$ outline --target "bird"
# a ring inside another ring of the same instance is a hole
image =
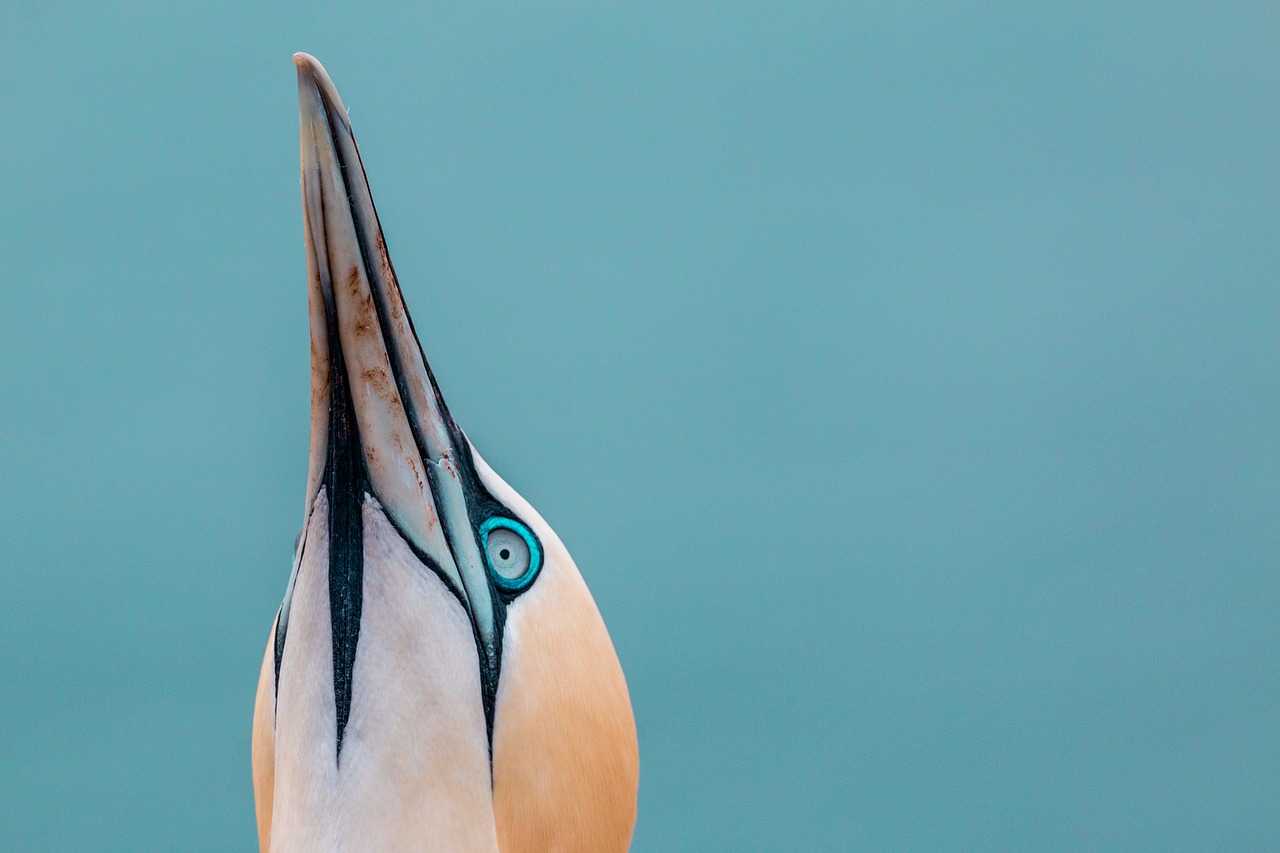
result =
[[[330,76],[312,55],[297,53],[302,204],[307,267],[311,365],[310,447],[303,523],[285,593],[268,637],[256,695],[252,737],[252,770],[260,849],[265,853],[335,851],[449,851],[453,853],[608,853],[628,850],[635,824],[639,774],[636,728],[628,688],[608,630],[574,560],[544,518],[485,462],[451,415],[426,359],[393,269],[349,118]]]

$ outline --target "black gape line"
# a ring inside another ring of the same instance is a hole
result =
[[[340,759],[345,728],[350,715],[354,669],[362,608],[363,564],[363,504],[365,495],[373,495],[340,342],[336,306],[331,292],[324,295],[330,356],[329,435],[322,484],[328,499],[329,591],[333,652],[333,678],[337,729],[336,756]],[[491,760],[494,720],[507,606],[524,591],[509,591],[495,585],[487,568],[484,574],[492,603],[495,630],[492,644],[485,642],[464,591],[453,582],[435,559],[421,550],[388,513],[383,514],[415,556],[442,581],[468,614],[478,654],[482,701]],[[479,529],[488,519],[497,516],[523,521],[484,487],[478,477],[469,441],[456,423],[442,397],[407,310],[404,314],[447,430],[465,500],[472,535],[480,547]],[[373,301],[391,371],[420,456],[429,460],[397,351],[390,343],[392,332],[377,298]],[[274,657],[277,695],[293,590],[306,548],[305,526],[296,568],[277,618]],[[358,210],[348,202],[366,273],[372,283],[373,263]],[[444,517],[432,465],[426,469],[438,516]],[[348,168],[339,145],[334,145],[344,187],[348,186]],[[320,99],[328,120],[331,138],[335,138],[333,109],[321,93]],[[457,552],[447,524],[441,526],[450,550]],[[387,257],[389,287],[399,288]],[[375,210],[373,226],[381,233]]]

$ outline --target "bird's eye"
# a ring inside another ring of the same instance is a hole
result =
[[[480,535],[492,578],[496,585],[509,592],[523,591],[531,584],[541,565],[541,551],[537,540],[525,525],[515,520],[501,517],[492,517],[481,526]]]

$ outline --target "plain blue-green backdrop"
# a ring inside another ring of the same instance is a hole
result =
[[[989,3],[339,4],[0,3],[0,847],[16,851],[253,850],[248,738],[255,680],[304,507],[309,372],[292,51],[309,50],[326,64],[348,104],[404,289],[445,395],[477,446],[562,534],[595,593],[628,674],[643,752],[636,852],[817,850],[1280,850],[1280,12],[1272,3]]]

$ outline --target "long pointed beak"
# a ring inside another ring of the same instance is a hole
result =
[[[346,111],[328,74],[314,57],[300,53],[294,56],[299,82],[301,178],[310,293],[312,352],[312,443],[308,490],[309,503],[319,489],[328,456],[330,410],[346,402],[332,399],[336,384],[347,385],[369,485],[388,513],[414,543],[433,556],[448,552],[413,429],[417,427],[427,454],[437,459],[449,454],[451,446],[446,413],[411,326],[393,270]]]
[[[501,601],[494,596],[472,514],[487,499],[476,479],[466,438],[453,422],[421,350],[390,261],[358,149],[346,111],[328,74],[313,56],[295,54],[299,86],[301,181],[309,286],[312,357],[311,451],[307,498],[308,514],[322,488],[326,490],[329,512],[331,606],[334,620],[335,661],[350,673],[350,662],[339,648],[339,632],[352,656],[359,626],[361,559],[361,515],[366,495],[371,495],[421,559],[445,581],[469,612],[479,642],[490,723],[499,662]],[[333,562],[339,552],[350,554],[350,568]]]

